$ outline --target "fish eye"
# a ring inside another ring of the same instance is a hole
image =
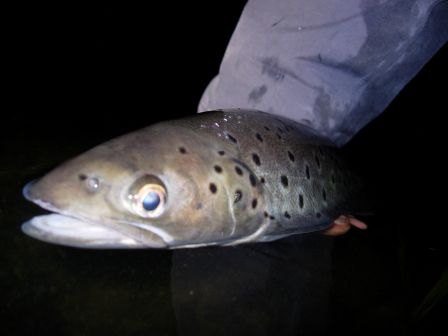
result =
[[[152,217],[150,218],[158,217],[163,211],[164,206],[166,197],[164,188],[162,186],[155,184],[148,184],[143,186],[133,198],[133,208],[140,216],[145,217]]]
[[[142,217],[149,218],[154,218],[159,216],[163,213],[166,201],[166,191],[161,181],[152,176],[145,176],[136,181],[131,188],[128,195],[128,198],[130,202],[132,212],[133,212]]]

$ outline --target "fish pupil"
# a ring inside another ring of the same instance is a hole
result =
[[[143,208],[148,211],[152,211],[156,209],[159,206],[160,202],[160,197],[158,193],[154,191],[151,191],[147,193],[142,202]]]

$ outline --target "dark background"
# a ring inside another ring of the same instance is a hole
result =
[[[133,6],[127,5],[42,7],[25,7],[19,11],[19,20],[12,30],[16,35],[15,42],[12,89],[20,96],[15,100],[13,122],[22,125],[24,135],[53,136],[68,132],[74,137],[81,132],[100,137],[99,132],[105,134],[104,140],[113,133],[117,134],[142,127],[155,120],[195,113],[199,99],[209,81],[217,74],[223,54],[246,1],[232,1],[227,3],[208,3],[198,4],[194,2],[159,5]],[[35,127],[36,121],[42,129]]]
[[[35,331],[65,334],[89,334],[101,332],[109,317],[123,315],[124,322],[117,328],[137,335],[140,329],[128,315],[139,315],[134,306],[113,308],[119,302],[119,295],[133,295],[138,303],[143,289],[137,286],[125,293],[113,289],[107,299],[101,298],[82,309],[81,296],[87,289],[95,294],[95,280],[100,283],[118,268],[117,283],[126,282],[142,286],[147,279],[140,270],[157,261],[169,269],[171,256],[166,251],[118,252],[90,252],[54,247],[29,240],[19,232],[19,224],[39,211],[21,198],[20,191],[24,183],[43,174],[55,165],[101,142],[160,120],[194,114],[201,94],[218,69],[223,54],[244,5],[244,1],[209,2],[199,4],[195,2],[158,5],[25,5],[11,10],[7,26],[8,60],[4,65],[7,72],[1,123],[0,162],[1,191],[0,195],[1,249],[0,289],[6,297],[1,301],[0,324],[8,334],[24,334]],[[446,234],[446,114],[448,110],[446,98],[447,50],[438,53],[406,87],[382,115],[362,130],[344,150],[365,174],[376,190],[377,210],[367,235],[352,233],[337,240],[335,248],[333,310],[331,325],[333,332],[344,330],[347,334],[394,331],[409,334],[430,334],[442,326],[448,310],[447,297],[442,299],[418,322],[412,314],[447,269],[448,241]],[[169,301],[168,274],[145,269],[152,277],[152,284],[159,296],[149,298],[159,309],[151,318],[155,334],[172,334],[176,330],[166,320],[172,313]],[[80,302],[70,319],[62,314],[73,301],[64,298],[65,292],[80,293]],[[103,310],[94,324],[86,322],[86,312]],[[30,255],[36,255],[49,263],[28,262]],[[73,275],[80,271],[82,280]]]

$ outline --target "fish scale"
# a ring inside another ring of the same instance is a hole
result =
[[[289,235],[318,231],[328,228],[338,216],[356,211],[356,201],[361,190],[359,180],[338,157],[337,149],[327,140],[321,138],[308,127],[289,120],[258,111],[236,109],[213,111],[182,119],[162,122],[106,142],[62,165],[25,189],[24,194],[26,198],[57,214],[35,217],[23,225],[24,232],[38,239],[70,246],[96,248],[177,248],[210,245],[233,245],[250,242],[275,240]]]
[[[327,159],[327,155],[337,155],[331,143],[322,139],[311,130],[302,125],[286,119],[276,117],[257,111],[243,111],[236,109],[226,111],[207,113],[198,130],[206,132],[219,138],[225,138],[239,149],[241,159],[258,178],[258,182],[263,177],[266,202],[265,211],[269,214],[269,218],[274,217],[264,235],[273,237],[291,232],[302,233],[321,230],[330,226],[332,222],[338,215],[335,202],[336,198],[336,183],[331,183],[330,179],[331,171],[340,176],[339,168]],[[303,208],[298,205],[299,194],[305,199]],[[288,179],[288,186],[284,187],[281,182],[282,175]],[[348,197],[345,191],[341,189],[339,199]],[[310,179],[306,178],[305,166],[310,168]],[[293,161],[289,158],[288,151],[299,159]],[[325,189],[327,200],[323,200],[321,189]],[[253,158],[254,153],[259,157],[260,162],[255,162]],[[317,166],[316,157],[319,159],[320,167]],[[290,218],[285,217],[285,211],[289,214]],[[197,129],[196,125],[191,125],[192,129]],[[271,240],[271,237],[265,237],[264,240]],[[327,146],[324,151],[321,146]]]

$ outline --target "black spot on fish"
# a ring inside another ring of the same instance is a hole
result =
[[[326,191],[324,187],[322,190],[322,196],[324,201],[326,201]]]
[[[310,166],[306,165],[306,170],[305,168],[306,174],[306,178],[309,179],[310,179],[310,174],[309,167]]]
[[[316,163],[318,168],[320,168],[320,161],[318,156],[316,154],[315,157]]]
[[[264,126],[264,128],[266,131],[270,131],[270,128],[266,126]]]
[[[279,127],[276,129],[280,132],[278,133],[283,133],[283,130]]]
[[[235,170],[237,174],[242,176],[243,175],[243,171],[239,166],[235,166]]]
[[[260,159],[258,155],[254,153],[253,155],[252,153],[252,158],[254,162],[257,166],[260,166],[261,162],[260,163]]]
[[[303,196],[302,194],[299,194],[299,207],[302,209],[304,205],[304,201]]]
[[[217,165],[216,166],[215,164],[214,169],[217,173],[222,173],[222,171],[223,171],[221,166]]]
[[[252,201],[252,207],[254,210],[257,206],[257,200],[255,197]]]
[[[87,177],[85,174],[79,174],[78,176],[79,180],[84,181],[88,178]]]
[[[290,214],[286,211],[285,210],[284,216],[289,219],[291,218]]]
[[[210,183],[209,188],[210,190],[214,195],[217,191],[217,187],[214,183]]]
[[[316,215],[317,218],[320,218],[321,217],[321,213],[319,212],[317,212]]]
[[[218,154],[221,156],[225,155],[225,152],[221,150],[219,152],[218,150]]]
[[[261,142],[263,142],[263,140],[262,136],[258,133],[256,133],[256,138]]]
[[[185,148],[183,147],[179,147],[179,152],[182,154],[186,154],[187,152]]]
[[[265,182],[265,180],[262,176],[260,179],[260,182],[264,184]]]
[[[234,203],[236,203],[240,201],[242,197],[242,191],[240,190],[236,190],[234,196]]]
[[[237,139],[235,138],[230,134],[226,132],[226,136],[231,142],[236,143],[237,143]]]
[[[264,214],[264,218],[265,216],[266,218],[270,216],[269,215],[265,210]]]
[[[282,139],[281,135],[278,133],[276,133],[277,138],[280,140]]]
[[[271,216],[268,217],[272,220],[275,220],[275,217],[271,215]]]
[[[288,187],[288,178],[284,175],[282,175],[281,178],[281,182],[282,184],[285,188]]]
[[[252,174],[250,174],[249,177],[251,185],[254,187],[256,186],[256,179],[254,175]]]
[[[295,160],[295,158],[293,154],[291,153],[293,152],[288,151],[288,156],[291,162],[294,162]]]

